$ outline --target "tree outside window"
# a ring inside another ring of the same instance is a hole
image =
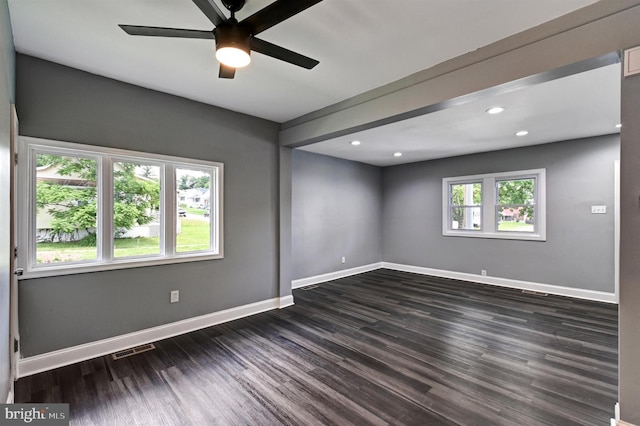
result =
[[[535,232],[535,178],[522,179],[502,180],[496,181],[498,197],[497,209],[498,231],[525,232]]]

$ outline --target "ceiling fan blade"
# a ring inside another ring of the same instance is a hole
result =
[[[231,67],[221,64],[220,63],[219,74],[219,78],[232,79],[234,78],[235,74],[236,68]]]
[[[318,3],[323,0],[278,0],[243,20],[240,24],[249,26],[252,30],[252,34],[256,35],[265,30],[293,16]]]
[[[227,19],[220,9],[213,0],[192,0],[196,5],[207,17],[216,27],[225,22]]]
[[[307,69],[311,69],[317,65],[319,61],[297,53],[258,38],[252,37],[251,40],[251,49],[255,51],[280,60],[302,67]]]
[[[131,35],[142,36],[176,37],[181,38],[210,39],[214,39],[214,35],[212,31],[206,31],[186,29],[142,26],[126,25],[119,25],[125,32]]]

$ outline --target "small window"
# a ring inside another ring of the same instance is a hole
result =
[[[545,240],[545,169],[469,176],[443,178],[443,235],[451,236],[536,240]]]
[[[21,237],[19,259],[25,270],[25,278],[199,260],[223,258],[221,234],[222,201],[221,194],[223,165],[219,163],[22,137],[20,146],[19,183],[23,197],[19,200]]]

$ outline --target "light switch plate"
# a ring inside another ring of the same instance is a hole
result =
[[[626,77],[640,73],[640,46],[630,49],[626,50],[624,53],[625,58],[624,61],[624,76]]]

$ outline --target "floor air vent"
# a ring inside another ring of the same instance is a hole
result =
[[[137,354],[155,349],[155,346],[152,344],[146,344],[140,346],[120,351],[112,354],[112,359],[116,360],[131,356]]]
[[[544,293],[530,290],[522,290],[522,293],[531,295],[544,296],[548,296],[548,293]]]
[[[311,290],[319,287],[318,286],[317,284],[316,284],[312,284],[314,285],[310,285],[305,287],[300,288],[303,290]]]

